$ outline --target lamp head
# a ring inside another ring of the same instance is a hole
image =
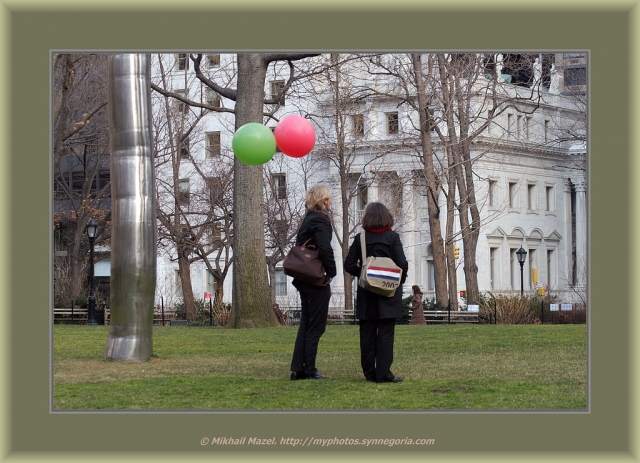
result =
[[[91,239],[95,238],[98,226],[98,222],[93,219],[92,219],[87,223],[86,228],[87,234],[90,239]]]

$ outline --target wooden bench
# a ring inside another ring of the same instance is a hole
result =
[[[61,322],[69,322],[80,321],[86,323],[88,316],[88,308],[53,308],[53,316],[54,324],[56,321]]]
[[[450,323],[478,323],[479,317],[478,318],[479,312],[459,311],[435,310],[424,310],[425,319],[427,324]],[[409,314],[411,317],[412,311],[410,308]]]
[[[349,311],[344,310],[340,311],[329,311],[328,316],[328,323],[354,324],[354,313],[353,309]]]

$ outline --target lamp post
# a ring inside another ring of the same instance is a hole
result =
[[[527,251],[522,248],[522,245],[518,251],[516,251],[517,259],[520,265],[521,281],[521,296],[523,296],[523,267],[526,259]]]
[[[98,223],[92,218],[86,225],[86,229],[90,244],[90,289],[88,301],[88,316],[87,325],[97,325],[95,318],[95,302],[94,279],[94,241],[98,227]]]

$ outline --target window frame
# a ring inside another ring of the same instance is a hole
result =
[[[221,131],[210,131],[205,133],[205,159],[211,159],[217,157],[221,155]],[[216,137],[217,134],[217,143],[211,143],[211,137]],[[216,148],[218,149],[211,149]]]
[[[394,112],[385,112],[387,135],[392,136],[400,134],[399,111]]]

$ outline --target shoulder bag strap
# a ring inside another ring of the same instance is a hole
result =
[[[366,260],[366,248],[365,231],[363,230],[360,235],[361,249],[362,253],[362,257],[361,266],[364,267]]]

